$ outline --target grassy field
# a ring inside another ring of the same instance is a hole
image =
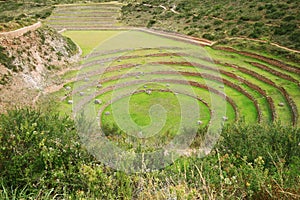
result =
[[[151,96],[145,93],[142,93],[126,97],[112,104],[105,109],[102,118],[102,125],[105,127],[117,127],[121,124],[126,124],[124,128],[125,132],[121,135],[125,138],[130,138],[130,136],[138,134],[139,133],[127,131],[134,128],[130,126],[131,122],[127,120],[132,120],[132,123],[142,128],[141,129],[141,133],[145,138],[143,144],[143,151],[154,147],[158,148],[161,147],[178,133],[181,120],[181,116],[180,103],[178,102],[178,98],[185,98],[183,102],[188,102],[190,98],[183,95],[179,97],[171,93],[152,92]],[[206,126],[210,119],[210,113],[207,107],[203,103],[199,102],[200,112],[201,112],[199,120],[200,120],[204,123],[200,126]],[[122,109],[127,102],[129,102],[129,107],[130,119],[125,111],[124,113],[118,111]],[[108,137],[112,138],[119,134],[107,134]],[[115,117],[114,112],[119,114],[117,122]],[[112,115],[105,116],[106,111],[112,113]]]
[[[67,31],[69,32],[64,32],[63,35],[68,37],[72,38],[73,41],[79,45],[82,50],[82,56],[85,56],[92,52],[92,51],[103,43],[116,35],[122,33],[118,31],[105,31],[101,32],[97,31]]]

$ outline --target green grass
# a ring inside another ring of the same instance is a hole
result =
[[[157,92],[153,91],[151,95],[145,94],[147,93],[136,94],[126,98],[124,98],[112,104],[114,105],[107,107],[104,112],[109,111],[112,113],[112,107],[118,111],[118,108],[126,105],[126,102],[129,101],[129,112],[132,119],[137,125],[142,126],[146,126],[152,123],[149,113],[152,106],[159,105],[165,110],[167,119],[166,117],[165,125],[159,134],[162,134],[168,132],[176,133],[178,130],[178,126],[180,122],[181,115],[180,106],[177,96],[171,93]],[[204,104],[199,102],[201,117],[199,120],[203,121],[203,125],[207,125],[208,121],[209,121],[210,115],[208,108]],[[102,122],[105,125],[111,125],[116,122],[114,122],[114,115],[106,116],[103,115]],[[185,97],[183,95],[179,98],[192,98],[190,97]],[[124,114],[123,118],[130,117],[125,115]],[[155,117],[155,112],[151,114]],[[197,121],[194,122],[197,123]]]
[[[69,71],[62,75],[62,79],[67,80],[73,78],[75,78],[77,75],[79,71],[80,70],[73,70]]]
[[[117,31],[67,31],[62,34],[65,36],[70,37],[73,41],[79,45],[83,52],[82,56],[85,56],[89,54],[90,53],[102,43],[119,34],[123,32]]]
[[[257,113],[253,103],[245,96],[234,89],[225,86],[225,93],[230,94],[230,96],[236,103],[237,104],[240,115],[240,117],[244,117],[247,122],[252,123],[256,121],[257,117]],[[185,79],[188,80],[197,82],[201,83],[205,85],[206,84],[214,88],[217,88],[220,83],[216,83],[213,81],[206,80],[206,82],[202,79],[198,77],[187,77],[186,75]],[[147,76],[147,79],[164,79],[164,78],[176,80],[181,80],[182,78],[181,76],[171,75],[165,76],[167,75],[160,75],[154,74],[156,75]],[[104,88],[110,86],[112,86],[118,83],[128,82],[136,80],[135,76],[127,78],[120,80],[106,82],[103,85]],[[210,102],[210,100],[208,97],[207,101]],[[196,94],[201,95],[201,92]],[[185,87],[189,87],[191,86],[187,86]]]
[[[291,76],[296,79],[300,79],[300,77],[299,75],[285,70],[278,67],[276,67],[262,61],[234,53],[221,51],[216,50],[210,47],[205,47],[206,51],[214,58],[216,58],[221,61],[236,64],[246,68],[251,67],[249,68],[255,71],[256,69],[256,67],[252,66],[245,62],[256,62],[267,66],[272,69],[283,73]],[[270,58],[277,58],[273,56],[273,57],[269,54],[265,55]],[[260,55],[264,55],[260,53],[262,52],[257,51],[259,52],[253,52]],[[296,65],[298,64],[293,62],[292,64],[298,66]],[[277,59],[280,60],[282,59]],[[247,66],[242,66],[245,65]]]

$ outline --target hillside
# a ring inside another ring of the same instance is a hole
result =
[[[37,94],[36,93],[47,85],[46,80],[51,72],[71,64],[78,60],[78,47],[69,39],[62,36],[52,29],[47,27],[42,27],[34,31],[30,31],[18,37],[9,37],[1,36],[0,41],[0,89],[1,93],[0,102],[0,111],[3,111],[12,106],[21,105],[32,101]]]
[[[259,39],[270,42],[274,42],[293,49],[300,49],[300,31],[299,27],[300,21],[300,16],[299,12],[300,2],[296,0],[284,0],[279,2],[274,0],[264,1],[250,1],[240,0],[236,1],[222,0],[213,1],[207,0],[200,1],[190,0],[171,0],[167,1],[157,0],[144,0],[142,1],[126,1],[128,4],[122,8],[123,22],[134,26],[141,26],[162,29],[170,31],[180,32],[189,35],[216,41],[227,38],[238,37],[243,37],[255,39]]]
[[[79,0],[59,0],[61,1],[53,0],[47,0],[49,1],[41,0],[24,0],[20,1],[10,0],[0,1],[0,32],[15,30],[22,27],[34,24],[38,21],[44,20],[51,15],[52,12],[56,5],[60,4],[77,3],[85,3],[85,1]],[[104,2],[110,0],[92,0],[88,2]]]

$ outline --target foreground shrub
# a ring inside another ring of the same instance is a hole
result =
[[[295,157],[300,157],[300,130],[292,127],[287,127],[279,125],[280,124],[262,125],[258,124],[254,125],[249,125],[237,124],[239,125],[231,126],[227,127],[223,132],[223,138],[221,142],[220,148],[224,152],[231,154],[242,156],[247,156],[247,160],[252,163],[259,157],[263,157],[266,167],[270,167],[274,165],[274,160],[282,159],[286,166],[290,165],[293,161]]]
[[[250,125],[239,123],[225,127],[220,140],[210,154],[203,158],[199,158],[195,156],[180,158],[164,169],[145,173],[124,174],[100,163],[90,156],[81,145],[72,120],[67,117],[61,117],[57,114],[40,112],[28,109],[21,109],[8,112],[0,116],[0,199],[114,199],[298,199],[300,192],[300,130],[293,127],[285,127],[277,124],[263,125],[256,124]],[[205,129],[200,129],[192,148],[197,148],[201,143]],[[108,133],[114,133],[117,129],[107,127]]]
[[[76,189],[82,183],[78,174],[80,165],[88,160],[88,155],[81,148],[78,137],[75,130],[73,121],[66,117],[59,117],[59,115],[50,113],[42,113],[39,111],[35,111],[28,109],[21,109],[19,110],[14,110],[0,116],[0,174],[4,186],[15,188],[21,188],[25,187],[34,189],[37,188],[55,188],[57,192],[66,189],[71,191]]]

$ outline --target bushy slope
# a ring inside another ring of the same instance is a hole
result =
[[[101,164],[91,157],[80,144],[74,123],[68,118],[60,117],[49,110],[44,112],[27,109],[9,111],[7,115],[0,115],[0,186],[0,199],[48,199],[52,198],[67,199],[196,199],[298,199],[300,192],[300,154],[299,150],[300,134],[299,129],[272,124],[268,125],[248,125],[238,124],[227,127],[223,130],[223,138],[210,154],[202,159],[194,157],[179,159],[172,165],[162,170],[143,174],[127,174],[117,171]],[[200,135],[206,130],[199,130]]]
[[[277,43],[291,48],[300,49],[300,30],[299,28],[300,16],[299,12],[300,2],[292,0],[277,1],[273,0],[267,1],[250,1],[240,0],[236,1],[222,0],[213,1],[207,0],[200,1],[190,0],[171,0],[167,1],[157,0],[153,1],[147,0],[130,2],[125,0],[129,4],[123,7],[123,21],[131,25],[146,26],[156,28],[160,28],[172,31],[178,31],[187,34],[205,38],[211,40],[218,40],[229,37],[246,37],[256,39],[261,39]]]

